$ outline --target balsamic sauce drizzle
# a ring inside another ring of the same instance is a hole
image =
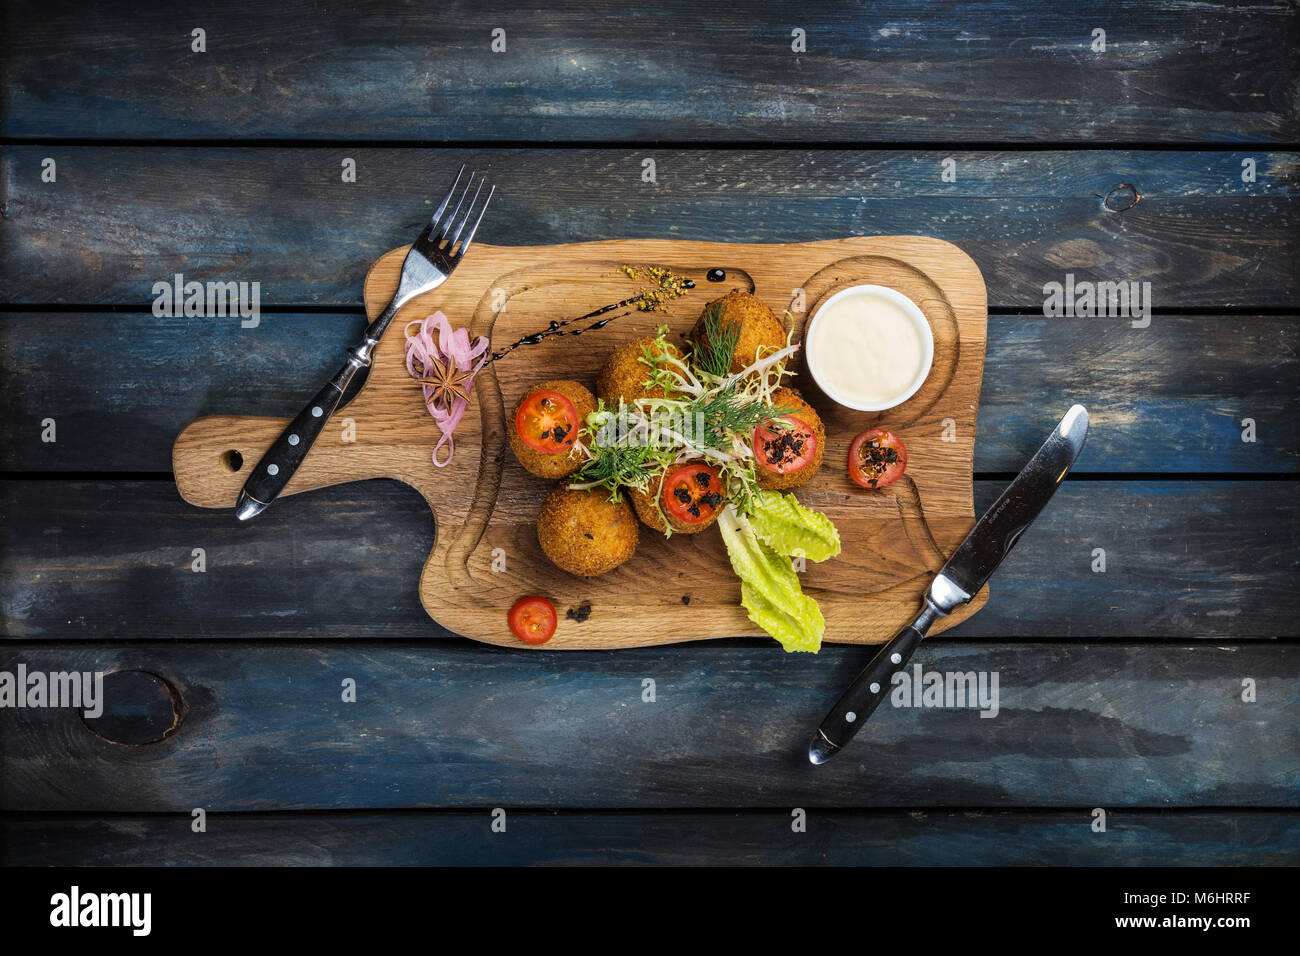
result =
[[[561,321],[552,320],[546,329],[526,335],[502,350],[492,353],[490,361],[498,360],[519,347],[538,344],[547,338],[568,335],[576,336],[586,331],[602,328],[613,319],[622,316],[608,316],[583,329],[568,330],[567,326],[631,305],[640,301],[645,296],[639,295],[597,309],[578,317]],[[621,314],[626,315],[636,310],[630,310]]]
[[[504,349],[492,353],[488,363],[495,362],[521,346],[537,345],[547,338],[569,335],[576,337],[584,332],[602,329],[614,319],[626,316],[637,310],[631,309],[618,315],[610,315],[581,329],[570,329],[566,327],[640,302],[646,295],[640,294],[602,307],[578,317],[561,321],[554,320],[549,323],[547,328],[524,336]],[[720,273],[723,279],[726,274],[719,269],[713,269],[708,274],[709,281],[723,281],[713,278],[714,273]],[[683,279],[682,288],[692,289],[696,286],[692,279]]]

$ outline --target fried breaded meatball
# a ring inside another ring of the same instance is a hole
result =
[[[537,522],[538,539],[543,552],[559,568],[575,575],[594,576],[608,572],[628,560],[634,553],[638,543],[639,527],[631,506],[625,499],[616,503],[610,501],[608,492],[602,489],[575,490],[562,483],[545,499],[540,507]]]
[[[690,491],[690,496],[696,498],[702,521],[686,522],[673,515],[668,507],[661,501],[658,509],[655,505],[655,495],[660,494],[665,495],[674,493],[671,482],[675,474],[691,465],[700,465],[704,462],[688,462],[670,466],[662,486],[657,478],[650,483],[645,491],[630,490],[629,494],[634,510],[641,521],[654,530],[663,533],[670,527],[674,533],[695,534],[711,526],[717,519],[717,515],[725,504],[725,490],[716,471],[710,467],[708,473],[696,472]]]
[[[681,351],[671,343],[665,343],[662,351],[656,348],[657,340],[653,337],[644,337],[628,343],[615,350],[608,359],[598,379],[596,395],[610,406],[616,407],[620,399],[628,403],[637,398],[669,398],[680,397],[676,392],[670,394],[663,386],[646,387],[645,383],[653,373],[653,369],[642,360],[648,349],[653,355],[666,354],[681,358]]]
[[[585,423],[586,416],[596,409],[596,399],[588,389],[579,383],[571,380],[541,381],[527,389],[516,402],[506,423],[510,444],[521,465],[532,474],[545,478],[561,478],[573,473],[583,464],[584,458],[570,453]],[[526,430],[534,420],[541,424],[531,436],[535,442],[552,447],[551,451],[540,450],[526,442],[520,432],[520,410],[531,396],[544,391],[557,392],[572,403],[577,420],[569,423],[559,408],[549,409],[542,402],[523,416]],[[564,431],[557,441],[555,431],[557,427]]]
[[[824,425],[816,411],[805,401],[797,390],[790,388],[779,388],[772,395],[773,406],[792,408],[790,414],[809,427],[815,445],[812,456],[804,465],[792,470],[772,470],[789,468],[790,464],[806,453],[806,437],[797,431],[773,430],[768,442],[756,441],[754,450],[757,461],[755,469],[758,486],[766,489],[787,490],[800,486],[810,480],[820,468],[824,454],[826,437]],[[756,435],[765,431],[760,428]]]
[[[706,318],[713,309],[718,309],[721,327],[739,324],[739,336],[733,351],[730,368],[731,373],[739,372],[755,362],[761,348],[763,357],[786,346],[786,331],[780,320],[762,300],[749,292],[733,291],[709,304],[687,337],[699,347],[707,341]]]

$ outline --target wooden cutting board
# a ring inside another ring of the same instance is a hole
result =
[[[934,331],[935,355],[931,377],[912,400],[885,413],[850,412],[831,403],[804,373],[792,382],[819,411],[828,430],[825,463],[815,479],[796,491],[801,503],[829,514],[841,532],[842,555],[807,567],[800,579],[825,612],[827,642],[872,643],[887,640],[915,615],[930,578],[973,525],[972,459],[987,328],[986,288],[976,264],[954,245],[929,237],[859,237],[788,245],[724,244],[669,240],[625,240],[541,247],[476,246],[445,285],[406,304],[377,349],[375,367],[362,393],[328,425],[286,490],[286,495],[349,481],[385,476],[407,483],[424,495],[436,518],[436,541],[419,580],[421,603],[439,623],[470,638],[523,649],[507,628],[507,609],[523,594],[545,594],[559,609],[559,628],[547,648],[619,648],[759,633],[739,605],[739,587],[717,530],[666,539],[643,527],[636,556],[606,576],[584,580],[558,570],[541,553],[534,527],[538,506],[555,484],[525,473],[508,448],[504,412],[539,379],[573,378],[591,387],[611,350],[666,323],[675,335],[692,326],[706,302],[734,288],[755,292],[801,336],[803,324],[822,299],[848,284],[877,283],[898,289],[922,307]],[[639,286],[619,269],[622,264],[664,266],[696,282],[696,288],[658,313],[631,313],[580,339],[556,338],[515,351],[477,376],[473,404],[456,433],[454,461],[440,470],[429,459],[440,435],[404,366],[404,324],[439,309],[474,335],[490,335],[497,349],[546,326],[632,295]],[[244,479],[288,420],[222,414],[198,419],[184,429],[174,445],[173,464],[178,489],[188,502],[203,507],[232,509]],[[844,466],[852,437],[876,425],[900,435],[910,453],[905,477],[886,490],[870,492],[851,483]],[[364,298],[369,316],[377,316],[393,293],[406,248],[384,254],[366,276]],[[933,629],[938,632],[969,616],[986,601],[987,591]],[[726,270],[723,283],[706,280],[712,269]],[[357,625],[365,625],[365,608],[357,608]]]

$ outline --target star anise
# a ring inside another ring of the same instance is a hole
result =
[[[458,369],[453,359],[447,358],[445,362],[431,356],[423,377],[416,382],[431,389],[427,401],[428,405],[437,405],[450,412],[455,399],[458,397],[470,401],[465,383],[471,377],[472,371]]]

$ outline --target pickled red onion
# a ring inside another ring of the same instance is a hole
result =
[[[489,339],[484,335],[471,342],[466,328],[453,329],[445,315],[439,311],[421,320],[409,321],[405,328],[405,350],[407,371],[416,379],[423,378],[432,358],[444,363],[453,362],[456,369],[471,371],[462,383],[468,394],[478,372],[488,360]],[[430,404],[432,388],[426,384],[422,389],[426,405],[442,435],[432,454],[433,465],[441,468],[449,464],[454,452],[454,431],[468,410],[468,401],[458,396],[453,399],[450,411],[439,406]],[[450,447],[445,460],[439,461],[438,454],[445,443]],[[435,344],[431,328],[437,328],[438,338]],[[413,326],[419,327],[415,332],[411,331]]]

